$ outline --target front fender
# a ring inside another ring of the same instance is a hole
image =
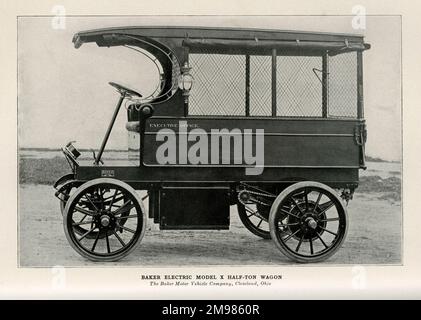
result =
[[[75,174],[73,173],[69,173],[71,174],[67,174],[61,177],[54,183],[53,187],[56,189],[58,189],[58,185],[59,186],[63,184],[68,181],[76,179],[75,178]]]
[[[69,192],[73,187],[78,188],[83,182],[76,180],[69,180],[58,187],[56,193],[55,191],[55,195],[59,200],[63,201],[67,201],[67,200],[69,196]]]

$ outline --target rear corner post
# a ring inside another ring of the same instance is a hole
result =
[[[358,95],[357,102],[357,116],[360,120],[364,118],[364,108],[363,87],[363,55],[362,51],[358,51],[357,54],[357,97]]]
[[[365,153],[366,127],[364,121],[364,107],[363,84],[363,52],[358,50],[357,55],[357,118],[362,122],[359,126],[359,130],[358,134],[360,138],[360,168],[366,170]]]

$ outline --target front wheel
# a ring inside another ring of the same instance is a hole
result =
[[[270,234],[276,245],[281,252],[291,259],[298,262],[318,262],[326,259],[333,255],[341,246],[346,236],[348,220],[346,209],[342,200],[333,189],[321,183],[304,181],[297,183],[285,189],[275,200],[270,210],[269,221]]]
[[[146,227],[146,215],[140,198],[132,187],[119,180],[106,178],[100,178],[88,182],[77,188],[67,201],[64,211],[64,231],[71,246],[84,257],[94,261],[115,261],[121,259],[132,251],[143,237]],[[81,236],[80,232],[80,225],[86,230]],[[91,206],[86,206],[87,201]]]

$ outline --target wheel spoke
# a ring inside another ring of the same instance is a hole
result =
[[[110,247],[108,233],[106,230],[106,238],[107,252],[110,253],[111,252]]]
[[[75,206],[74,210],[84,214],[86,215],[93,216],[95,215],[95,212],[81,208],[77,206]]]
[[[113,215],[118,215],[124,212],[129,211],[135,206],[132,202],[131,204],[131,200],[128,200],[117,210],[111,213],[115,214]]]
[[[330,201],[320,205],[319,208],[323,209],[322,210],[322,211],[318,213],[318,216],[322,215],[324,213],[328,210],[333,206],[334,206],[334,202],[332,201]]]
[[[142,201],[143,201],[149,197],[149,194],[146,194],[143,198],[142,196]]]
[[[335,236],[337,236],[337,233],[335,233],[320,226],[320,229],[324,230],[324,231],[329,233]]]
[[[261,219],[257,226],[257,228],[259,228],[263,221],[263,219]]]
[[[104,196],[104,190],[100,187],[102,186],[98,186],[98,193],[102,199],[103,201],[104,199],[103,194]]]
[[[91,221],[82,222],[84,221],[77,222],[79,223],[74,222],[72,225],[74,226],[78,226],[83,225],[92,224],[93,220],[89,220]],[[87,215],[85,215],[84,218],[81,219],[83,220],[85,219]]]
[[[323,240],[318,232],[316,232],[316,234],[318,238],[322,243],[325,247],[325,248],[329,248],[328,247],[326,244]]]
[[[284,244],[286,242],[301,230],[299,229],[297,229],[294,233],[290,234],[287,238],[283,239]]]
[[[116,189],[112,198],[109,205],[109,210],[111,211],[113,203],[114,203],[116,196],[118,192],[118,190]]]
[[[307,212],[309,208],[308,195],[307,188],[306,187],[304,191],[305,195],[305,202],[306,210]]]
[[[101,209],[105,209],[105,201],[104,199],[105,189],[104,189],[99,186],[98,189],[98,194],[100,198],[101,204]]]
[[[303,234],[300,239],[298,244],[295,250],[297,253],[299,250],[301,245],[304,238],[304,234]]]
[[[88,215],[85,214],[81,220],[80,219],[79,223],[82,223]]]
[[[313,245],[312,238],[310,236],[309,240],[310,248],[310,252],[312,256],[314,254]]]
[[[80,206],[84,207],[88,207],[89,203],[89,201],[86,201],[80,200],[79,203]]]
[[[90,195],[89,197],[86,193],[85,195],[85,198],[89,201],[96,211],[98,211],[98,209],[96,205],[95,205],[90,197]]]
[[[135,215],[121,216],[114,218],[117,220],[132,218],[138,217],[138,216],[136,213]]]
[[[248,212],[255,214],[255,212],[253,210],[246,206],[244,206],[245,210]]]
[[[123,229],[124,230],[125,230],[134,234],[136,233],[136,231],[121,225],[118,226]]]
[[[323,193],[319,192],[315,205],[313,210],[314,214],[315,212],[319,206],[319,203],[321,199],[322,195],[322,194]]]
[[[95,249],[100,235],[100,232],[98,231],[97,235],[93,244],[91,251],[94,252]]]
[[[114,229],[113,233],[115,236],[119,241],[124,248],[126,245],[119,235],[117,234],[115,230]]]
[[[247,217],[249,217],[253,215],[257,215],[257,211],[254,211],[245,206],[244,205],[245,210],[251,214],[247,215]]]
[[[298,219],[300,218],[300,217],[294,214],[292,214],[292,213],[287,211],[283,209],[279,210],[284,213],[292,216]]]
[[[103,198],[104,201],[108,201],[108,200],[113,198],[119,194],[120,192],[120,190],[116,189],[115,190],[116,193],[112,196],[109,196],[105,198]]]
[[[292,197],[291,198],[292,200],[301,214],[303,214],[303,212],[299,206],[298,202],[297,201],[297,200]]]
[[[78,240],[79,242],[83,239],[97,227],[94,227],[92,228],[82,235]]]
[[[283,227],[298,225],[301,223],[298,222],[292,223],[288,223],[284,224],[280,221],[280,226]],[[279,222],[278,225],[279,227]]]
[[[118,201],[119,203],[119,201],[124,199],[126,197],[124,195],[116,197],[111,205],[111,206],[115,206]],[[109,205],[110,201],[109,199],[108,199],[104,201],[104,204]]]
[[[337,218],[333,218],[321,219],[317,221],[324,222],[339,221],[339,217],[335,217]]]
[[[293,194],[291,197],[299,197],[304,193],[306,192],[302,190],[298,192]]]

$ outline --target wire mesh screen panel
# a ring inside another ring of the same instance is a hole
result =
[[[189,104],[189,115],[231,116],[245,116],[245,55],[232,55],[213,53],[201,53],[199,54],[189,54],[189,61],[191,68],[191,73],[194,78],[194,84],[190,93]]]
[[[271,56],[256,56],[252,55],[250,58],[250,89],[249,93],[250,105],[250,116],[272,116],[271,86],[271,73],[272,67],[271,60]]]
[[[277,68],[276,72],[277,80],[277,116],[296,117],[322,117],[322,85],[321,80],[322,58],[310,56],[277,56]]]
[[[353,51],[348,53],[340,54],[335,56],[329,57],[329,117],[357,117],[357,54]]]

